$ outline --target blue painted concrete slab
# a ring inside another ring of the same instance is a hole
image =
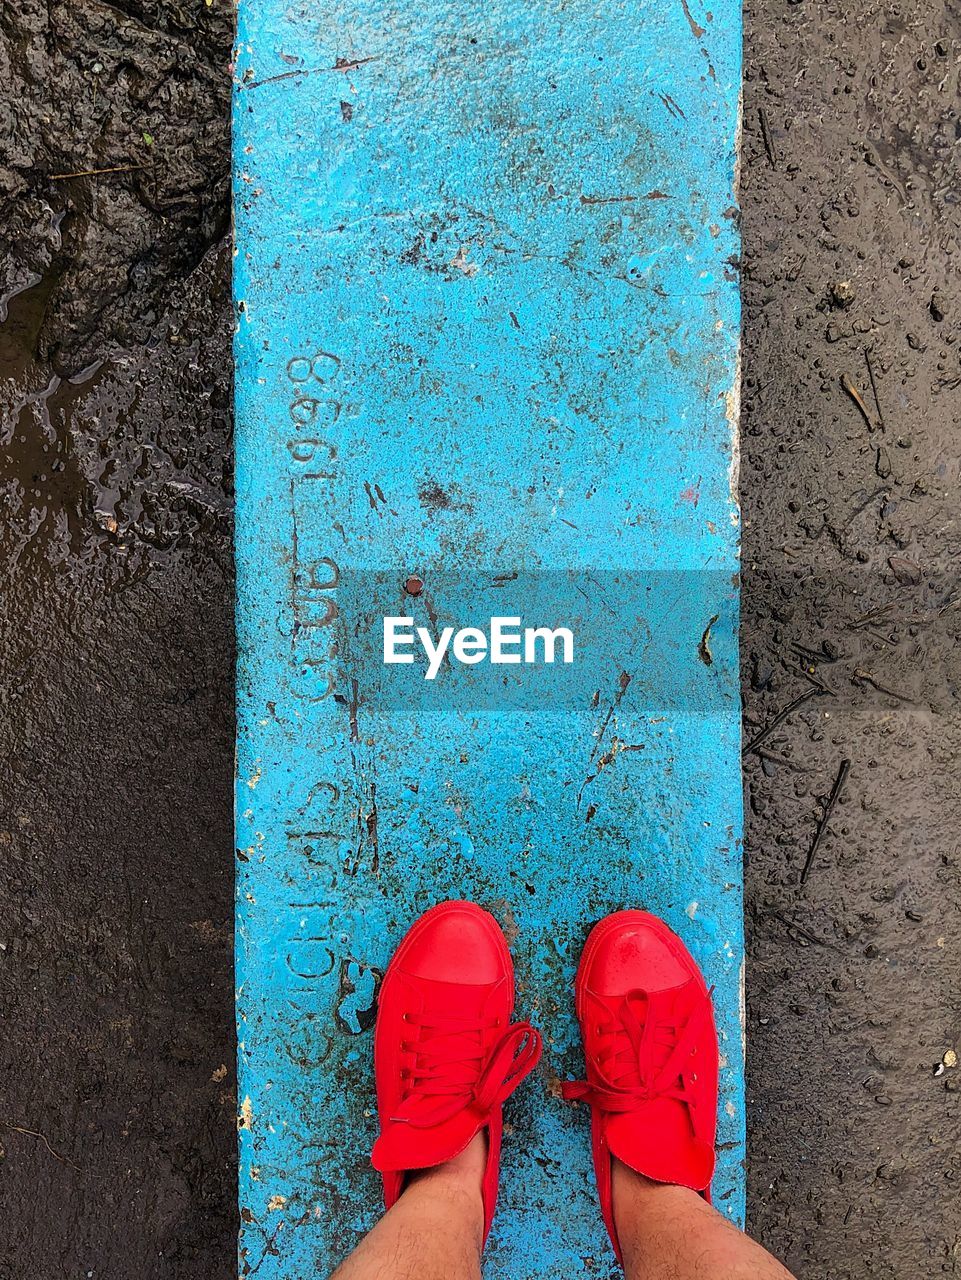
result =
[[[512,1278],[616,1275],[595,1202],[586,1113],[558,1100],[556,1080],[582,1071],[570,985],[588,927],[607,910],[635,904],[663,914],[691,945],[715,986],[724,1057],[716,1203],[736,1220],[743,1214],[741,831],[737,667],[736,373],[739,324],[733,184],[740,75],[740,6],[688,0],[573,0],[537,3],[240,0],[235,99],[238,665],[238,986],[241,1273],[294,1280],[325,1274],[376,1216],[380,1189],[366,1159],[376,1132],[370,1036],[377,982],[397,941],[419,911],[449,895],[475,898],[499,916],[512,943],[519,979],[518,1013],[539,1023],[548,1042],[541,1070],[510,1102],[500,1204],[486,1274]],[[446,626],[487,625],[494,614],[573,631],[572,665],[443,665],[428,682],[424,664],[383,665],[383,616],[408,616],[434,636]]]

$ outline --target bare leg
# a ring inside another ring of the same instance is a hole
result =
[[[400,1198],[335,1272],[331,1280],[480,1280],[484,1217],[481,1185],[486,1157],[486,1138],[482,1132],[475,1137],[465,1151],[444,1165],[413,1175]]]
[[[613,1204],[616,1226],[628,1280],[793,1280],[788,1271],[761,1247],[718,1213],[697,1193],[687,1188],[653,1182],[615,1160],[613,1170]]]

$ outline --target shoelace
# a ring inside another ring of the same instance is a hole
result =
[[[568,1100],[582,1100],[607,1112],[626,1113],[655,1098],[673,1098],[691,1108],[694,1102],[687,1086],[690,1054],[703,1030],[703,1018],[709,1014],[712,990],[698,996],[683,1014],[669,1013],[663,993],[648,993],[640,989],[632,991],[623,997],[611,1023],[598,1025],[599,1034],[612,1036],[613,1046],[603,1058],[595,1056],[594,1065],[598,1081],[561,1082],[562,1096]],[[651,1071],[656,1047],[669,1052],[661,1067]]]
[[[500,1025],[500,1019],[489,1020],[445,1014],[429,1016],[408,1015],[407,1021],[425,1032],[416,1043],[405,1042],[404,1049],[415,1054],[415,1065],[407,1071],[404,1109],[408,1114],[392,1116],[393,1121],[424,1129],[442,1123],[468,1106],[486,1115],[508,1097],[537,1064],[541,1054],[542,1044],[539,1032],[527,1022],[509,1025],[502,1036],[488,1050],[483,1047],[484,1033]],[[456,1044],[464,1040],[477,1039],[473,1048]],[[406,1104],[415,1100],[409,1109]]]

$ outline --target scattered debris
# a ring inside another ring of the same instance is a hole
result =
[[[893,556],[888,559],[888,564],[897,581],[902,585],[918,585],[921,581],[922,574],[918,565],[906,557]]]
[[[842,309],[847,309],[852,305],[855,299],[855,290],[850,280],[832,282],[829,286],[829,297],[832,306]]]

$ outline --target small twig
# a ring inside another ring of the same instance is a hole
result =
[[[830,664],[835,662],[839,659],[822,650],[815,650],[803,645],[794,642],[791,646],[795,653],[801,657],[808,660],[813,664],[825,663]]]
[[[799,667],[797,672],[802,678],[806,680],[816,689],[821,693],[833,695],[834,690],[826,685],[814,674],[810,672],[803,667]]]
[[[792,930],[813,944],[827,947],[838,952],[839,948],[835,944],[814,934],[795,921],[790,919],[775,909],[768,909],[764,914],[779,921],[788,929]]]
[[[896,647],[897,642],[889,636],[882,635],[881,633],[866,626],[863,630],[865,635],[870,637],[879,643],[885,644],[891,647]]]
[[[865,348],[864,352],[867,369],[877,413],[877,422],[882,432],[886,431],[886,426],[883,416],[878,395],[874,371],[869,349]]]
[[[885,615],[897,606],[898,602],[892,600],[871,609],[850,622],[850,629],[862,629],[877,622],[886,621]]]
[[[878,679],[870,672],[860,668],[855,668],[852,674],[852,678],[856,681],[864,682],[869,684],[882,694],[894,698],[899,701],[912,701],[907,696],[894,691],[880,683]],[[884,639],[882,636],[877,638]]]
[[[832,813],[843,787],[850,768],[850,760],[845,759],[841,761],[837,776],[826,804],[807,855],[800,879],[800,884],[804,885],[807,879],[815,856],[831,817]]]
[[[758,749],[757,753],[760,759],[768,761],[776,765],[783,766],[796,773],[807,773],[811,772],[810,767],[799,763],[785,756],[773,752],[769,750]]]
[[[841,527],[842,532],[846,531],[853,522],[855,518],[859,515],[877,498],[887,496],[888,491],[885,487],[880,487],[875,490],[854,508]]]
[[[53,181],[134,171],[154,167],[142,163],[71,172],[51,175],[49,180]]]
[[[83,1171],[73,1161],[57,1152],[43,1133],[4,1121],[0,1121],[5,1128],[23,1135],[32,1136],[41,1140],[48,1151],[56,1160],[69,1166],[79,1173]]]
[[[766,113],[763,107],[759,107],[758,112],[762,135],[766,151],[772,168],[776,169],[778,166],[778,157],[768,123]]]
[[[785,719],[806,702],[827,692],[824,688],[812,688],[805,693],[800,695],[775,715],[769,724],[763,729],[748,743],[742,748],[742,755],[747,755],[756,750],[774,731]]]
[[[862,416],[869,430],[873,432],[876,426],[860,393],[847,373],[843,373],[840,378],[841,386],[855,404]]]

